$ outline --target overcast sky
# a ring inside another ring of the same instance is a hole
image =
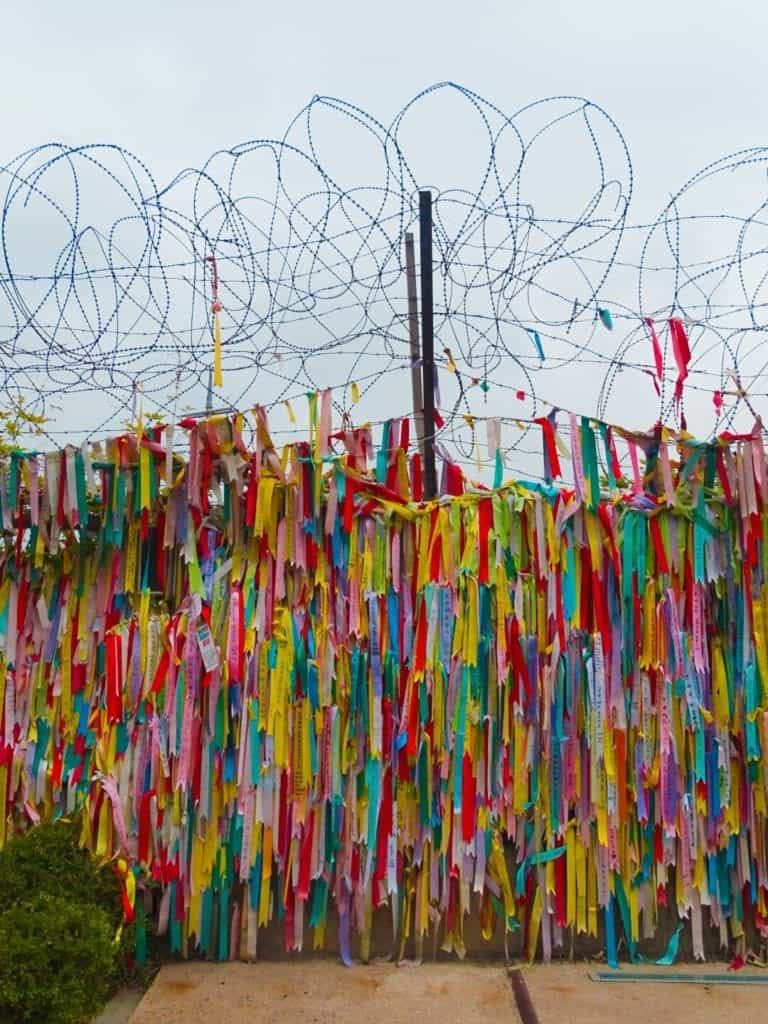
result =
[[[118,143],[144,159],[160,184],[185,166],[200,165],[211,152],[252,138],[281,136],[290,120],[315,93],[345,98],[386,123],[410,97],[433,82],[449,79],[473,89],[507,112],[550,94],[581,95],[604,107],[621,128],[630,147],[636,180],[632,220],[654,218],[673,190],[701,167],[728,152],[767,142],[765,48],[768,37],[768,6],[755,0],[715,4],[712,0],[647,0],[642,5],[590,0],[577,3],[542,0],[460,3],[455,0],[389,0],[381,4],[282,0],[278,3],[134,0],[129,4],[76,0],[5,4],[0,52],[0,74],[5,79],[1,146],[4,159],[45,141]],[[451,126],[439,125],[419,141],[426,151]],[[340,153],[354,176],[356,153]]]
[[[161,180],[186,164],[197,164],[213,150],[248,138],[280,135],[288,121],[315,92],[346,98],[386,121],[411,96],[430,83],[448,78],[472,88],[508,111],[546,95],[580,94],[607,108],[629,138],[642,194],[668,188],[723,152],[763,142],[767,92],[764,51],[768,30],[768,6],[753,0],[647,0],[642,5],[590,0],[577,3],[546,0],[462,3],[451,0],[388,0],[380,5],[361,2],[217,2],[136,0],[126,5],[83,0],[38,2],[4,5],[0,69],[4,79],[3,146],[7,156],[46,140],[118,142],[147,159]]]

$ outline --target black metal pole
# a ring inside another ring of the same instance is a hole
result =
[[[408,309],[409,340],[410,342],[411,358],[412,395],[417,444],[422,460],[424,460],[424,433],[423,388],[418,317],[418,298],[416,278],[414,235],[408,231],[405,236],[405,251]]]
[[[437,496],[437,482],[434,444],[435,440],[434,399],[435,390],[433,275],[432,232],[432,195],[429,190],[419,191],[420,233],[421,313],[421,326],[423,381],[424,486],[425,498],[430,499]]]

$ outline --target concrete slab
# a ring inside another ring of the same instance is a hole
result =
[[[519,1023],[506,967],[499,965],[444,963],[397,967],[384,963],[347,969],[332,960],[293,961],[223,964],[188,963],[165,966],[130,1019],[130,1024],[324,1024],[444,1024],[460,1020],[462,1024]],[[650,1021],[683,1021],[688,1024],[753,1024],[766,1018],[767,988],[655,982],[594,982],[588,975],[606,965],[557,964],[522,969],[539,1024],[646,1024]],[[728,975],[724,964],[681,964],[668,971]]]
[[[132,1014],[145,994],[142,989],[125,988],[119,991],[93,1020],[91,1024],[128,1024]]]
[[[524,968],[523,974],[540,1024],[586,1024],[619,1021],[623,1024],[647,1024],[651,1021],[683,1021],[687,1024],[714,1024],[726,1021],[730,1024],[751,1024],[766,1019],[768,988],[759,986],[741,987],[724,985],[678,984],[659,982],[594,982],[589,977],[590,972],[608,970],[605,965],[554,964]],[[727,966],[720,964],[683,964],[668,968],[650,967],[644,970],[656,972],[667,970],[671,973],[727,974]],[[746,969],[738,973],[743,976],[751,970],[764,976],[758,969]],[[627,965],[634,972],[645,969]]]
[[[331,961],[309,961],[213,964],[189,963],[169,965],[163,968],[130,1020],[130,1024],[326,1024],[331,1020],[336,1024],[442,1024],[459,1020],[464,1024],[488,1024],[488,1020],[517,1024],[518,1019],[505,967],[480,966],[455,963],[397,967],[391,964],[377,964],[349,969]]]

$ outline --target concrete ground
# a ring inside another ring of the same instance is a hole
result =
[[[130,1018],[130,1024],[321,1024],[446,1024],[455,1020],[465,1024],[487,1024],[488,1020],[517,1024],[520,1020],[505,966],[449,963],[397,967],[387,962],[348,969],[330,960],[276,962],[213,964],[187,963],[165,966]],[[716,1024],[727,1018],[728,1024],[750,1024],[765,1019],[768,986],[743,986],[655,983],[605,983],[592,981],[589,974],[606,968],[594,965],[559,964],[522,970],[538,1024],[600,1024],[620,1020],[622,1024],[646,1024],[653,1020],[678,1020],[690,1024]],[[659,971],[727,974],[724,965],[681,965]]]
[[[105,1008],[94,1018],[92,1024],[128,1024],[132,1014],[141,1001],[144,994],[139,988],[125,988],[117,993],[109,1002]]]
[[[590,980],[590,974],[609,971],[605,965],[556,964],[525,969],[524,974],[530,996],[540,1024],[599,1024],[616,1021],[622,1024],[648,1024],[653,1021],[672,1021],[687,1024],[752,1024],[765,1019],[768,1002],[768,985],[684,984],[666,982],[598,982]],[[616,974],[643,972],[678,974],[713,974],[733,978],[724,964],[682,964],[670,967],[635,968],[627,965]],[[751,974],[768,980],[768,972],[755,968],[738,971],[737,977],[744,978]]]
[[[233,963],[222,965],[181,964],[164,967],[130,1020],[130,1024],[257,1024],[376,1024],[380,1021],[389,1024],[442,1024],[460,1017],[464,1024],[487,1024],[489,1019],[514,1021],[514,1003],[505,970],[497,967],[479,967],[454,964],[399,968],[386,964],[349,969],[328,960],[303,962]]]

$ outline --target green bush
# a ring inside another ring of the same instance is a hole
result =
[[[116,979],[114,929],[107,913],[93,904],[73,902],[69,896],[58,896],[42,893],[27,901],[18,902],[0,916],[0,1021],[16,1024],[80,1024],[89,1020],[108,998]]]
[[[90,855],[79,846],[80,827],[77,821],[61,821],[38,826],[21,835],[10,840],[0,853],[0,913],[35,894],[64,895],[74,905],[97,905],[106,912],[115,932],[123,918],[119,883],[109,867],[99,867]]]
[[[119,882],[109,866],[100,867],[79,844],[80,829],[77,822],[61,821],[36,827],[10,841],[0,853],[0,1024],[8,1022],[67,1022],[85,1019],[103,1004],[120,982],[127,980],[132,966],[134,927],[124,929],[119,944],[113,943],[123,917]]]

